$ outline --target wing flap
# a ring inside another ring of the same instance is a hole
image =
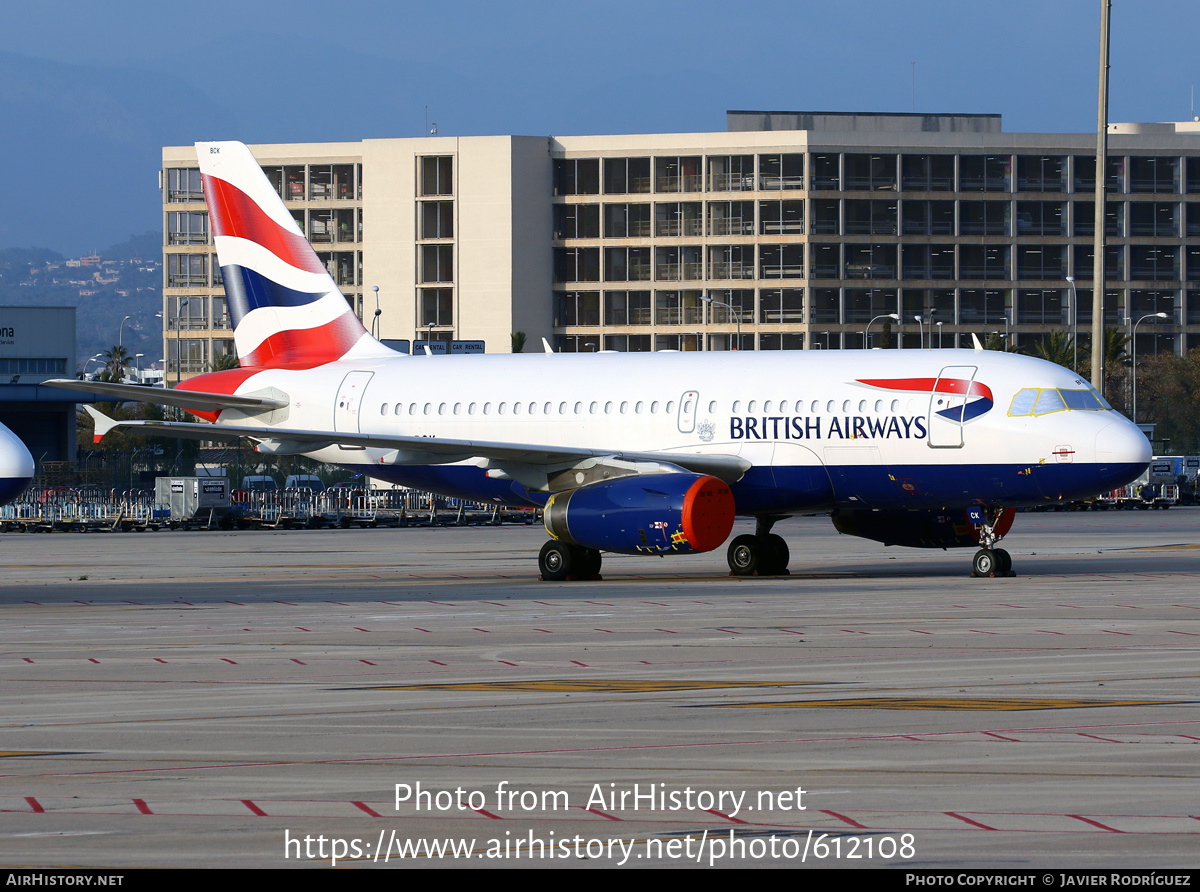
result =
[[[211,412],[234,408],[253,412],[280,409],[289,406],[288,400],[264,396],[236,395],[175,389],[153,388],[145,386],[103,382],[82,381],[70,379],[52,379],[44,382],[47,386],[90,393],[116,401],[145,402],[173,406],[189,410]]]

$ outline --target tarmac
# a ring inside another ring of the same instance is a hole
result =
[[[1167,511],[1020,514],[1004,545],[1013,555],[1016,578],[970,579],[971,552],[903,550],[838,535],[825,516],[778,523],[792,550],[791,577],[730,578],[723,552],[659,559],[606,555],[601,581],[538,582],[535,559],[545,530],[526,526],[227,532],[0,535],[0,730],[0,860],[10,867],[240,867],[779,866],[949,869],[1196,868],[1200,838],[1200,689],[1200,508]]]

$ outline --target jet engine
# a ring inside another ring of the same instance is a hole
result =
[[[629,554],[655,554],[705,552],[718,548],[728,537],[733,527],[735,510],[734,498],[728,485],[716,477],[683,473],[667,473],[630,476],[588,485],[552,496],[544,511],[546,529],[554,539],[589,549]]]
[[[833,525],[841,533],[869,539],[889,545],[931,548],[980,547],[980,526],[969,517],[970,509],[951,509],[916,511],[875,511],[867,509],[836,509],[832,514]],[[1016,509],[1006,508],[993,528],[998,540],[1011,529]]]

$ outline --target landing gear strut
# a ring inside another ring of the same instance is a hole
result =
[[[539,555],[539,568],[542,581],[582,580],[599,578],[602,556],[600,551],[562,542],[557,540],[550,540],[543,546]]]
[[[757,517],[756,534],[736,536],[730,544],[727,553],[727,560],[732,576],[749,576],[788,575],[789,550],[786,541],[781,537],[769,532],[774,523],[784,516],[767,516]]]
[[[1009,577],[1017,575],[1012,571],[1012,557],[1006,550],[994,547],[1003,534],[996,531],[1001,524],[1005,509],[996,508],[983,510],[984,523],[979,524],[979,542],[982,547],[974,556],[971,577],[976,578],[985,577]]]

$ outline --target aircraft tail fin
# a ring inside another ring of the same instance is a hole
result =
[[[367,332],[248,148],[240,142],[196,143],[209,220],[224,281],[238,359],[244,368],[307,368],[342,359],[394,355]]]

